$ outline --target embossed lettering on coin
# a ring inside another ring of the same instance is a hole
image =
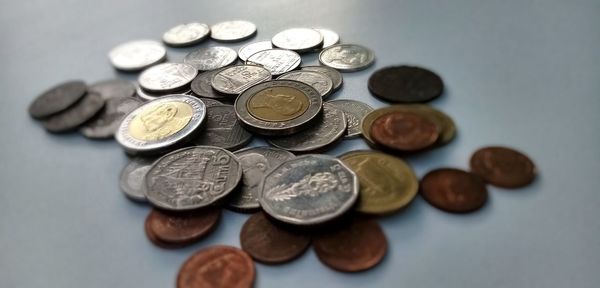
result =
[[[197,76],[198,72],[195,68],[189,65],[180,63],[164,63],[149,68],[140,74],[138,81],[142,88],[148,91],[157,93],[166,92],[182,89],[192,81]]]
[[[276,79],[284,79],[300,81],[309,85],[316,89],[320,93],[323,98],[325,98],[330,95],[333,89],[333,82],[329,77],[324,74],[318,72],[310,71],[291,71],[280,76]]]
[[[226,68],[225,68],[214,75],[211,80],[211,85],[213,88],[221,93],[233,95],[240,94],[248,88],[254,85],[271,79],[271,75],[268,70],[259,66],[249,65],[240,65]]]
[[[246,64],[254,65],[258,65],[263,67],[270,71],[273,76],[277,76],[295,69],[299,66],[301,62],[301,58],[299,54],[295,52],[290,50],[280,49],[269,49],[267,50],[260,51],[252,55],[247,59]]]

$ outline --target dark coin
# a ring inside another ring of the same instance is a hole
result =
[[[186,245],[174,243],[170,243],[164,242],[159,240],[151,229],[150,224],[149,218],[147,217],[144,224],[144,231],[147,237],[151,243],[158,247],[165,249],[176,249],[181,248],[186,246]]]
[[[100,95],[103,99],[107,100],[113,98],[133,97],[136,91],[135,85],[129,81],[121,79],[110,79],[95,83],[89,86],[88,89],[89,92],[94,92]]]
[[[436,142],[439,136],[439,130],[437,125],[426,118],[414,113],[395,111],[383,115],[377,118],[371,126],[370,135],[376,143],[395,150],[404,151],[416,151],[421,150],[430,146]]]
[[[470,160],[470,164],[472,172],[480,176],[489,183],[496,186],[508,188],[516,188],[526,186],[532,182],[536,175],[536,167],[532,160],[522,153],[513,149],[504,147],[486,147],[480,149],[474,153]]]
[[[290,232],[275,225],[261,212],[253,215],[245,222],[240,233],[240,241],[242,249],[248,253],[251,257],[257,261],[268,264],[276,264],[288,262],[298,257],[304,253],[310,244],[310,237]]]
[[[221,71],[221,69],[204,72],[200,74],[193,80],[191,84],[191,88],[194,94],[200,97],[215,99],[220,99],[229,97],[226,95],[222,95],[218,93],[212,88],[211,81],[215,74]]]
[[[216,106],[225,105],[225,104],[219,101],[213,99],[207,98],[201,98],[200,100],[204,103],[207,108],[209,107]]]
[[[427,102],[441,95],[444,87],[442,79],[438,75],[431,71],[423,68],[410,66],[393,66],[380,69],[371,75],[369,79],[368,86],[369,91],[376,97],[392,102],[408,103]]]
[[[217,106],[212,106],[207,108],[207,120],[205,129],[196,136],[191,142],[197,145],[215,146],[230,150],[236,150],[244,146],[252,140],[252,134],[245,130],[240,123],[236,116],[234,107],[231,105],[219,105]]]
[[[99,94],[91,93],[87,93],[81,100],[62,112],[58,114],[49,117],[42,120],[42,125],[50,132],[57,133],[70,131],[75,129],[96,115],[104,106],[104,100]]]
[[[336,230],[320,236],[316,237],[313,242],[315,251],[320,261],[333,269],[345,272],[355,272],[367,270],[377,265],[382,260],[386,253],[388,246],[386,238],[380,226],[374,220],[353,219],[351,222]]]
[[[326,66],[305,66],[300,68],[300,70],[311,71],[322,73],[329,77],[332,80],[333,84],[333,92],[337,91],[342,85],[343,83],[343,77],[341,73],[337,70]]]
[[[157,240],[164,243],[184,245],[188,245],[196,242],[214,230],[218,223],[220,218],[221,212],[220,208],[208,208],[183,212],[176,212],[164,211],[156,209],[152,210],[147,219],[150,230]]]
[[[443,168],[434,170],[426,174],[422,179],[420,185],[420,193],[426,201],[433,206],[445,211],[455,213],[465,213],[474,211],[482,207],[487,202],[488,194],[485,184],[482,179],[478,176],[462,170],[450,168]]]
[[[86,94],[86,84],[82,81],[70,81],[58,85],[44,92],[33,101],[29,107],[29,114],[35,118],[44,118],[63,111],[75,104],[78,101]]]
[[[85,123],[83,127],[79,130],[83,135],[89,138],[100,139],[113,138],[121,122],[125,117],[128,114],[143,104],[141,100],[131,97],[116,97],[114,98],[110,98],[106,100],[105,105],[101,112],[96,115],[93,119]]]

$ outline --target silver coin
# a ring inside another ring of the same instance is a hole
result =
[[[343,83],[343,77],[341,73],[337,70],[326,66],[304,66],[300,68],[300,70],[311,71],[322,73],[326,75],[332,80],[333,84],[333,92],[337,91],[342,85]]]
[[[234,190],[242,178],[242,167],[234,155],[230,152],[222,148],[207,146],[195,146],[174,151],[158,159],[152,166],[146,175],[145,182],[145,194],[150,203],[157,207],[170,210],[189,210],[209,206],[224,198]]]
[[[365,47],[353,44],[338,44],[322,50],[319,56],[320,63],[343,72],[350,72],[364,69],[370,66],[374,61],[374,55],[372,51]]]
[[[217,46],[213,46],[215,47],[202,48],[191,52],[184,57],[183,62],[187,64],[191,65],[200,71],[208,71],[217,69],[228,66],[234,63],[237,59],[237,53],[232,49],[227,47]]]
[[[122,170],[120,174],[119,183],[121,191],[129,198],[136,201],[145,202],[146,200],[144,191],[145,187],[145,176],[155,160],[150,158],[134,157]]]
[[[103,99],[107,100],[112,98],[129,97],[134,96],[136,87],[132,82],[126,80],[120,79],[110,79],[95,83],[89,86],[87,90],[90,92],[99,94]]]
[[[327,48],[336,44],[338,44],[340,39],[338,34],[335,32],[329,29],[321,28],[312,28],[317,31],[320,32],[324,39],[323,42],[322,48]]]
[[[98,94],[94,93],[87,93],[83,98],[65,110],[57,114],[55,114],[41,120],[42,124],[47,131],[54,133],[59,133],[71,131],[76,129],[99,113],[105,104],[105,100]]]
[[[242,127],[236,116],[235,111],[232,105],[220,105],[218,106],[212,106],[207,108],[207,117],[206,126],[191,142],[196,145],[214,146],[230,150],[236,150],[244,146],[251,141],[253,135]]]
[[[316,122],[315,125],[301,132],[287,136],[268,139],[269,144],[282,149],[294,152],[305,152],[317,150],[325,147],[333,143],[342,137],[345,133],[347,125],[346,119],[344,113],[340,110],[327,103],[323,103],[323,114],[319,122]]]
[[[207,38],[210,33],[210,27],[206,24],[196,22],[192,22],[178,25],[170,29],[163,34],[163,41],[168,45],[177,47],[184,46],[192,45],[200,42]]]
[[[299,70],[301,71],[291,71],[277,77],[277,79],[281,79],[294,80],[302,82],[311,86],[317,90],[321,95],[323,99],[327,98],[331,93],[333,89],[333,81],[328,76],[324,74],[319,72],[309,71],[303,70],[305,71]]]
[[[332,105],[338,109],[343,111],[347,121],[347,132],[344,138],[348,139],[357,137],[362,134],[360,126],[361,121],[366,115],[374,110],[371,106],[359,101],[347,99],[341,99],[337,100],[332,100],[325,103]]]
[[[236,151],[234,154],[242,165],[243,173],[242,184],[239,190],[234,192],[229,199],[228,206],[236,210],[251,210],[260,208],[258,197],[258,190],[260,182],[263,180],[266,173],[273,168],[288,160],[293,159],[295,155],[287,151],[281,149],[270,147],[252,147]]]
[[[359,185],[356,174],[341,161],[331,156],[314,154],[302,156],[286,161],[267,173],[259,188],[259,202],[264,211],[274,218],[287,223],[299,225],[310,225],[323,223],[341,216],[351,208],[357,200]]]
[[[207,108],[210,107],[214,106],[225,105],[221,102],[213,99],[207,98],[201,98],[200,100],[204,103]]]
[[[229,96],[217,93],[212,87],[211,82],[214,75],[220,71],[220,70],[215,70],[204,72],[200,74],[193,80],[191,84],[191,88],[194,94],[200,97],[215,99],[223,99],[229,97]]]
[[[269,49],[267,50],[260,51],[252,55],[247,59],[246,64],[262,66],[263,67],[270,71],[273,76],[277,76],[295,69],[299,66],[301,62],[301,58],[299,54],[293,51],[281,49]]]
[[[250,22],[242,20],[235,20],[233,21],[227,21],[218,23],[211,26],[211,38],[214,40],[224,42],[234,42],[244,40],[251,37],[255,34],[257,30],[256,25]]]
[[[200,99],[187,95],[178,94],[174,95],[167,95],[155,100],[146,103],[130,113],[123,119],[115,136],[118,143],[128,152],[133,154],[138,153],[159,153],[174,146],[188,141],[201,126],[204,122],[206,117],[206,107]]]
[[[272,41],[273,46],[279,48],[286,49],[298,52],[298,53],[310,51],[314,49],[323,45],[323,41],[324,37],[320,32],[314,29],[308,28],[291,28],[280,32],[273,36]]]
[[[94,118],[84,124],[79,131],[86,137],[94,139],[105,139],[114,137],[115,134],[121,122],[125,117],[129,113],[142,105],[142,101],[132,97],[119,97],[106,100],[103,110]]]
[[[211,82],[211,86],[217,91],[224,94],[233,95],[237,95],[254,85],[271,79],[271,75],[268,70],[259,66],[249,65],[237,65],[220,70],[219,72],[213,75]]]
[[[151,40],[139,40],[128,42],[115,47],[109,52],[108,56],[113,66],[117,69],[125,71],[138,71],[144,69],[160,62],[166,59],[166,49],[161,43]]]
[[[184,89],[197,76],[198,72],[193,66],[180,63],[165,63],[153,66],[143,71],[138,78],[139,85],[146,91],[157,93],[164,93]]]
[[[163,93],[153,93],[146,91],[144,91],[139,85],[136,89],[136,94],[137,98],[142,100],[143,101],[150,101],[155,100],[167,95],[179,94],[188,95],[193,95],[193,94],[192,90],[187,87],[185,87],[181,90]]]
[[[268,50],[273,48],[271,42],[272,41],[262,41],[258,42],[252,43],[246,45],[242,47],[238,50],[238,56],[241,60],[245,62],[250,56],[260,51]]]

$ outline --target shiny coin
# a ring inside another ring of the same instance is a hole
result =
[[[158,159],[146,175],[146,196],[150,203],[159,208],[170,210],[189,210],[209,206],[229,195],[232,190],[236,188],[242,177],[242,170],[240,164],[232,153],[224,149],[210,146],[195,146],[187,148],[183,148],[172,152]]]
[[[203,98],[201,99],[200,99],[205,105],[208,109],[208,107],[224,105],[222,102],[213,99],[207,98]]]
[[[45,129],[50,132],[57,133],[72,131],[94,117],[104,106],[105,102],[99,94],[91,93],[87,93],[84,97],[73,105],[58,114],[55,114],[41,120],[41,122]]]
[[[508,188],[517,188],[525,186],[531,183],[537,174],[535,165],[531,159],[522,153],[513,149],[505,147],[485,147],[476,151],[472,156],[470,161],[471,171],[480,176],[487,182],[496,186]]]
[[[179,63],[163,63],[149,68],[142,72],[139,77],[138,80],[140,87],[147,91],[155,93],[163,93],[175,91],[183,89],[190,84],[193,79],[197,76],[198,72],[195,68],[190,65]]]
[[[322,98],[318,91],[308,85],[301,82],[290,80],[273,80],[258,84],[246,90],[237,98],[234,106],[238,117],[247,129],[262,135],[288,135],[306,129],[315,121],[316,121],[322,110]]]
[[[308,28],[290,28],[292,29],[287,29],[276,34],[272,39],[272,43],[274,47],[295,51],[299,53],[304,52],[310,51],[315,48],[323,46],[323,35],[318,31],[314,29]]]
[[[360,196],[356,208],[359,212],[378,215],[391,213],[400,210],[409,204],[414,198],[418,191],[418,180],[410,166],[402,160],[387,154],[371,151],[353,151],[338,157],[356,173],[359,179],[360,187]]]
[[[299,54],[293,51],[281,49],[269,49],[267,50],[260,51],[252,55],[247,59],[246,64],[262,66],[263,67],[270,71],[273,76],[277,76],[295,69],[299,66],[301,62],[301,58]]]
[[[264,211],[274,218],[287,223],[299,225],[310,225],[323,223],[336,218],[348,211],[356,201],[358,196],[358,180],[356,174],[338,159],[327,155],[318,155],[314,154],[296,157],[283,163],[267,173],[259,188],[259,201]]]
[[[205,104],[196,97],[185,95],[168,95],[146,103],[129,114],[122,121],[116,134],[116,139],[119,143],[127,152],[134,153],[158,153],[174,146],[188,141],[205,121],[206,109]]]
[[[291,71],[277,77],[277,79],[294,80],[305,83],[311,86],[317,90],[321,94],[322,98],[328,97],[331,93],[333,89],[333,83],[331,79],[326,75],[322,73],[311,71]]]
[[[178,25],[170,29],[163,34],[163,41],[168,45],[176,47],[187,46],[192,45],[198,43],[202,41],[208,37],[210,33],[210,29],[208,25],[201,23],[196,22],[187,23]]]
[[[433,122],[424,117],[414,113],[395,111],[383,115],[377,118],[373,123],[371,127],[370,134],[375,143],[393,149],[401,151],[418,151],[432,146],[437,140],[440,132],[437,125]]]
[[[252,140],[252,134],[245,130],[241,125],[236,116],[235,111],[232,105],[220,105],[207,108],[207,117],[206,126],[191,142],[196,145],[214,146],[230,150],[236,150],[244,146]]]
[[[319,28],[313,28],[313,29],[318,31],[323,37],[324,38],[322,48],[327,48],[334,45],[339,43],[339,35],[335,32],[329,29]]]
[[[484,181],[478,176],[458,169],[448,168],[444,168],[434,170],[426,174],[422,179],[420,185],[420,194],[425,200],[433,206],[447,212],[458,213],[465,213],[474,211],[482,207],[488,199],[488,193]]]
[[[44,118],[61,112],[72,106],[81,99],[86,93],[87,88],[85,82],[76,80],[65,82],[51,88],[40,95],[33,101],[29,107],[29,114],[34,118]]]
[[[268,50],[273,48],[271,41],[261,41],[259,42],[251,43],[244,46],[240,48],[238,52],[238,56],[241,60],[245,62],[250,56],[260,51]]]
[[[217,69],[228,66],[234,63],[237,59],[237,53],[232,49],[227,47],[217,46],[213,46],[215,47],[202,48],[191,52],[184,57],[183,62],[194,67],[200,71],[208,71]]]
[[[166,59],[166,49],[161,43],[151,40],[138,40],[136,41],[131,41],[120,45],[112,49],[109,53],[109,58],[113,66],[117,69],[125,71],[137,71],[142,70],[153,65],[161,62]]]
[[[128,114],[137,108],[142,105],[142,101],[132,97],[120,97],[116,98],[111,98],[105,101],[104,107],[94,118],[87,122],[81,127],[80,131],[85,137],[96,139],[104,139],[113,137],[118,129],[121,122],[125,117]]]
[[[155,94],[145,91],[140,87],[138,86],[136,89],[136,94],[140,100],[141,99],[143,101],[150,101],[158,99],[163,96],[171,94],[171,93],[166,94],[160,93],[162,94]]]
[[[241,248],[257,261],[268,264],[279,264],[287,262],[297,258],[305,252],[309,246],[311,241],[310,237],[289,231],[275,225],[266,217],[264,213],[260,212],[249,217],[242,227],[240,234],[240,238]]]
[[[431,71],[423,68],[410,66],[393,66],[380,69],[373,73],[369,79],[368,86],[369,91],[375,96],[386,101],[406,103],[426,102],[438,97],[442,94],[444,86],[442,80],[438,75]]]
[[[213,89],[211,83],[212,77],[221,70],[213,70],[211,71],[204,72],[200,74],[193,80],[191,84],[191,88],[194,94],[200,97],[215,99],[220,99],[228,97],[227,95],[223,95],[218,93]]]
[[[136,201],[141,201],[145,203],[146,199],[144,191],[145,185],[144,181],[146,173],[151,167],[155,159],[147,158],[137,157],[132,159],[130,163],[124,167],[120,174],[119,183],[121,191],[129,198]]]
[[[323,114],[320,121],[316,122],[314,126],[300,132],[287,136],[268,139],[268,142],[272,145],[279,148],[294,152],[305,152],[317,150],[326,147],[342,137],[346,131],[347,123],[343,112],[340,110],[327,103],[323,103]]]
[[[327,48],[323,49],[319,55],[319,60],[321,64],[344,72],[351,72],[365,69],[371,65],[374,61],[374,55],[372,51],[365,47],[353,44],[337,44],[339,45],[334,45]]]
[[[361,135],[360,124],[361,120],[368,114],[373,111],[373,108],[366,104],[362,102],[354,100],[344,99],[337,100],[333,100],[326,102],[336,108],[343,111],[347,122],[347,129],[346,133],[345,138],[353,138]]]
[[[343,83],[343,77],[339,71],[335,69],[325,66],[304,66],[299,69],[301,70],[318,72],[324,74],[330,78],[332,80],[333,84],[333,92],[337,91],[342,85]]]
[[[107,100],[112,98],[133,97],[135,93],[136,88],[134,84],[129,81],[121,79],[109,79],[92,84],[88,87],[88,91],[99,94],[103,99]]]
[[[158,241],[165,243],[181,245],[180,247],[186,246],[195,243],[212,232],[219,222],[221,212],[220,208],[209,207],[208,208],[190,211],[179,211],[177,212],[154,209],[149,213],[146,220],[152,233]]]
[[[211,86],[217,91],[224,94],[233,95],[237,95],[241,93],[251,86],[271,79],[270,71],[259,66],[251,65],[238,65],[222,69],[214,75],[211,81]]]
[[[218,23],[211,26],[211,38],[214,40],[224,42],[235,42],[244,40],[249,38],[255,35],[257,29],[255,24],[247,21],[239,20],[235,20],[233,21],[227,21]]]
[[[269,147],[253,147],[236,151],[234,154],[238,159],[242,166],[243,172],[242,185],[238,191],[232,193],[227,204],[231,209],[246,211],[260,208],[258,197],[258,190],[260,182],[264,179],[265,173],[284,162],[295,157],[292,153],[281,149]]]

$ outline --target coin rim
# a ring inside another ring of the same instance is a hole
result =
[[[264,50],[251,54],[245,62],[246,65],[255,65],[260,66],[270,71],[273,77],[278,76],[291,71],[295,70],[300,66],[302,62],[302,58],[301,57],[297,52],[290,50],[278,48],[274,48],[270,49]],[[268,51],[273,51],[271,50],[276,50],[285,51],[285,53],[294,53],[296,57],[297,56],[298,60],[295,65],[294,65],[285,71],[284,71],[280,73],[275,73],[274,75],[274,72],[264,67],[264,65],[260,63],[249,61],[251,57],[260,53],[264,53]]]
[[[307,71],[297,70],[293,70],[282,74],[276,77],[276,79],[281,80],[294,80],[296,79],[286,79],[281,77],[284,77],[290,74],[299,74],[303,73],[312,74],[318,74],[323,75],[325,79],[327,79],[328,83],[330,83],[329,88],[324,94],[319,93],[323,99],[327,98],[332,94],[333,90],[334,84],[331,78],[325,74],[320,72],[305,70]],[[311,86],[313,86],[309,84],[298,80],[295,81],[298,81],[307,84]]]
[[[347,43],[349,44],[339,44],[333,45],[323,49],[319,54],[318,58],[319,62],[323,65],[337,70],[341,72],[353,72],[363,70],[373,65],[375,61],[375,57],[373,51],[366,47],[361,45]],[[323,60],[323,56],[328,50],[333,49],[337,47],[341,47],[343,46],[357,46],[366,51],[369,58],[369,61],[359,66],[353,66],[349,68],[342,67],[333,65],[327,64],[327,62]]]
[[[222,21],[217,23],[210,26],[210,31],[211,31],[210,35],[211,39],[212,39],[218,42],[229,43],[241,41],[248,39],[252,37],[257,34],[257,25],[252,22],[245,20],[229,20],[225,21]],[[253,27],[253,31],[250,33],[241,37],[235,38],[221,38],[215,37],[215,36],[213,32],[213,27],[226,23],[229,22],[244,22],[247,24],[251,24]]]
[[[154,40],[148,39],[141,39],[135,40],[125,42],[118,45],[112,48],[108,53],[108,57],[113,67],[118,70],[128,72],[140,71],[162,62],[167,59],[167,51],[165,47],[159,42]],[[156,46],[162,48],[162,56],[154,61],[145,63],[145,65],[131,66],[125,66],[121,65],[117,62],[113,61],[115,57],[113,55],[118,48],[122,48],[124,46],[131,45],[136,42],[142,42],[151,43]]]
[[[212,75],[210,82],[213,89],[219,93],[232,96],[236,96],[240,94],[251,87],[257,84],[268,81],[272,79],[272,76],[269,70],[261,66],[241,64],[242,65],[237,65],[229,66],[225,67]],[[247,67],[247,66],[264,70],[268,75],[268,77],[262,77],[264,78],[258,80],[258,82],[252,81],[256,83],[249,86],[244,90],[238,93],[234,92],[236,91],[231,91],[223,89],[219,85],[215,85],[215,79],[217,75],[229,69],[232,69],[238,67]]]
[[[358,128],[359,131],[351,134],[350,133],[348,129],[350,125],[348,125],[346,134],[343,139],[352,139],[357,138],[363,135],[361,127],[362,121],[363,118],[370,113],[376,109],[364,102],[352,99],[334,99],[326,102],[327,103],[344,102],[348,102],[357,103],[360,105],[368,107],[370,111],[362,117],[361,117],[359,121]],[[345,111],[334,104],[333,104],[335,107],[341,110],[346,114],[346,111]],[[348,120],[348,117],[345,118]]]
[[[298,53],[309,52],[323,45],[324,41],[324,37],[322,33],[319,31],[313,28],[303,27],[291,27],[293,28],[288,28],[278,32],[271,38],[271,42],[272,46],[278,48],[286,50],[290,50]],[[314,45],[310,45],[312,46],[295,47],[289,48],[291,47],[285,47],[277,45],[274,40],[277,36],[282,34],[289,33],[296,34],[289,31],[291,30],[305,30],[310,31],[310,30],[314,31],[318,34],[320,38],[318,43],[310,43]]]
[[[211,33],[210,26],[204,23],[203,23],[192,21],[193,22],[182,23],[172,27],[163,33],[162,40],[166,45],[173,47],[184,47],[193,45],[197,44],[201,42],[209,37]],[[175,42],[167,40],[165,37],[171,30],[177,27],[184,25],[188,25],[189,24],[199,24],[206,27],[207,32],[201,35],[201,36],[189,41],[185,42]]]

